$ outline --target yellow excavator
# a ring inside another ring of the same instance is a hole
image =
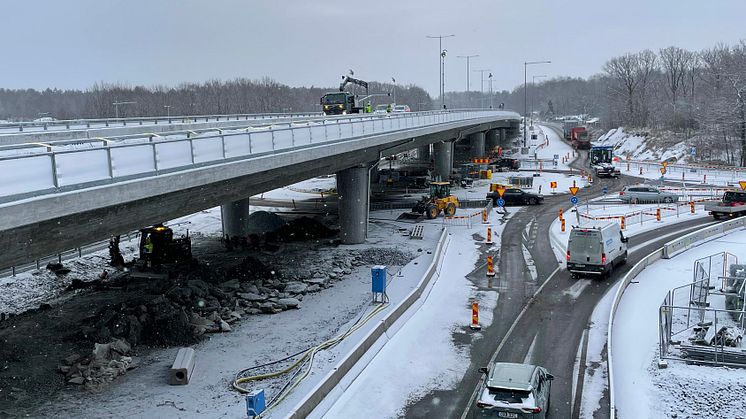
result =
[[[456,210],[459,206],[459,202],[457,198],[450,194],[450,183],[441,181],[430,182],[430,196],[423,196],[421,200],[416,203],[412,210],[413,213],[424,214],[429,219],[435,219],[442,211],[446,217],[455,215]]]

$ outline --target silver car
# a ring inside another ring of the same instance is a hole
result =
[[[506,418],[519,419],[523,418],[546,419],[550,405],[550,395],[551,383],[554,378],[545,368],[539,366],[527,364],[495,362],[491,368],[483,368],[479,370],[485,374],[473,412],[472,418]]]
[[[634,186],[625,186],[619,193],[619,197],[623,202],[628,203],[672,203],[678,201],[678,195],[668,192],[663,192],[654,187],[646,185],[636,185]]]

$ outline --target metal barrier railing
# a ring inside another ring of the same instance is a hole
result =
[[[346,121],[331,120],[318,123],[293,124],[247,129],[243,132],[184,139],[176,139],[133,144],[107,144],[82,150],[48,151],[41,154],[0,157],[0,202],[109,183],[120,180],[144,177],[247,158],[315,144],[346,140],[363,136],[455,122],[464,122],[479,118],[494,117],[517,118],[517,114],[505,111],[435,111],[427,113],[412,113],[390,114],[383,118],[372,115]]]

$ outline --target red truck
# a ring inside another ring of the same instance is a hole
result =
[[[571,143],[573,147],[577,150],[589,150],[591,147],[591,143],[588,131],[585,127],[575,127],[571,129],[570,136]]]

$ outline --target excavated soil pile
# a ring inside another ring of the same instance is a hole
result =
[[[276,232],[276,236],[278,240],[287,242],[319,239],[328,238],[337,234],[338,230],[331,229],[327,227],[319,221],[313,218],[305,217],[301,217],[296,219],[291,220]]]

